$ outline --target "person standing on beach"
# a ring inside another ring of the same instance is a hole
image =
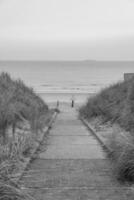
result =
[[[71,106],[73,109],[74,105],[74,96],[72,96],[71,101]]]
[[[73,108],[74,106],[74,100],[72,100],[72,104],[71,104]]]

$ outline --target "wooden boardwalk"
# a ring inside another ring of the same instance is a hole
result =
[[[73,109],[68,106],[62,106],[61,111],[49,135],[47,142],[47,148],[46,150],[42,144],[42,150],[39,154],[37,159],[32,163],[28,172],[24,176],[22,180],[24,187],[27,187],[36,200],[42,200],[107,200],[129,200],[133,199],[134,195],[133,189],[129,187],[121,185],[116,181],[112,173],[109,161],[107,160],[104,152],[100,145],[92,135],[77,117],[77,113],[75,109]]]

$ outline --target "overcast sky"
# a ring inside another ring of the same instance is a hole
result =
[[[0,59],[25,59],[29,60],[33,59],[50,60],[81,60],[86,59],[109,60],[134,60],[134,0],[0,0]]]

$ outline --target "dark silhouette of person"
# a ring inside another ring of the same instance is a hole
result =
[[[73,109],[74,106],[74,100],[72,98],[72,102],[71,105]]]

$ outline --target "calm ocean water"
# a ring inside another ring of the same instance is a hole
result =
[[[76,101],[85,101],[87,97],[91,94],[95,93],[101,89],[113,83],[123,80],[123,74],[126,73],[130,73],[130,72],[134,73],[134,62],[98,62],[94,61],[66,62],[48,62],[40,61],[42,62],[36,61],[27,61],[23,62],[19,61],[18,62],[4,61],[0,61],[0,72],[4,71],[9,73],[14,78],[21,78],[25,83],[34,88],[34,90],[40,94],[46,101],[54,101],[58,100],[65,101],[69,101],[72,97],[76,99]]]

